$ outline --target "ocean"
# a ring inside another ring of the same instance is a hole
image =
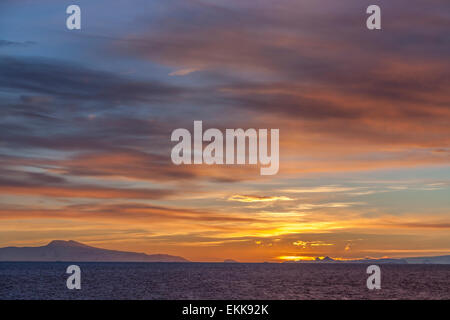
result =
[[[0,262],[0,299],[146,299],[169,300],[176,299],[218,299],[230,300],[253,299],[276,300],[351,299],[450,299],[450,265],[381,265],[381,290],[369,290],[366,285],[367,276],[366,271],[367,265],[359,264],[301,264],[241,263],[113,263],[21,262]],[[69,290],[66,286],[67,277],[66,269],[71,263],[81,267],[81,290]]]

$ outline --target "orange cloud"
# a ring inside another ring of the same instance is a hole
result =
[[[242,195],[234,195],[228,198],[229,201],[248,202],[264,202],[283,201],[289,201],[293,200],[293,199],[286,196],[262,196]]]

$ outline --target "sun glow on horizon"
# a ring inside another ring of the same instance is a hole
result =
[[[275,259],[287,261],[312,261],[316,260],[316,257],[306,256],[280,256]],[[322,259],[325,257],[320,257],[318,258]]]

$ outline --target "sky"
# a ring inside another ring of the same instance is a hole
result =
[[[337,259],[426,256],[450,254],[450,40],[450,7],[448,0],[409,1],[255,0],[49,1],[4,0],[0,2],[0,246],[41,246],[54,239],[72,240],[110,249],[179,255],[193,261],[218,261],[233,259],[244,262],[278,262],[328,256]],[[179,127],[193,131],[193,121],[201,119],[204,128],[275,128],[280,130],[280,169],[276,175],[262,176],[255,165],[174,165],[169,157],[175,143],[170,140],[171,132]],[[366,29],[366,8],[373,3],[381,6],[382,30]],[[66,8],[73,3],[81,7],[81,30],[66,29]]]

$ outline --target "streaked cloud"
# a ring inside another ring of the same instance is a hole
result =
[[[341,202],[339,203],[328,203],[310,204],[306,204],[306,203],[298,205],[297,209],[302,210],[309,210],[321,208],[345,208],[357,205],[365,204],[361,202],[353,202],[349,203]]]
[[[295,200],[286,196],[264,196],[244,195],[234,195],[230,197],[229,196],[228,201],[247,202],[263,202],[284,201],[288,201]]]
[[[185,68],[187,69],[182,69],[174,71],[170,73],[169,72],[169,76],[183,76],[188,75],[199,70],[200,69],[194,68]]]
[[[309,246],[313,247],[322,246],[332,246],[336,244],[321,242],[323,241],[304,241],[298,240],[292,243],[295,246],[299,246],[303,248],[305,248]]]
[[[358,190],[360,188],[346,187],[331,185],[329,186],[316,186],[309,188],[284,189],[282,190],[283,192],[294,193],[325,193],[344,192]]]

